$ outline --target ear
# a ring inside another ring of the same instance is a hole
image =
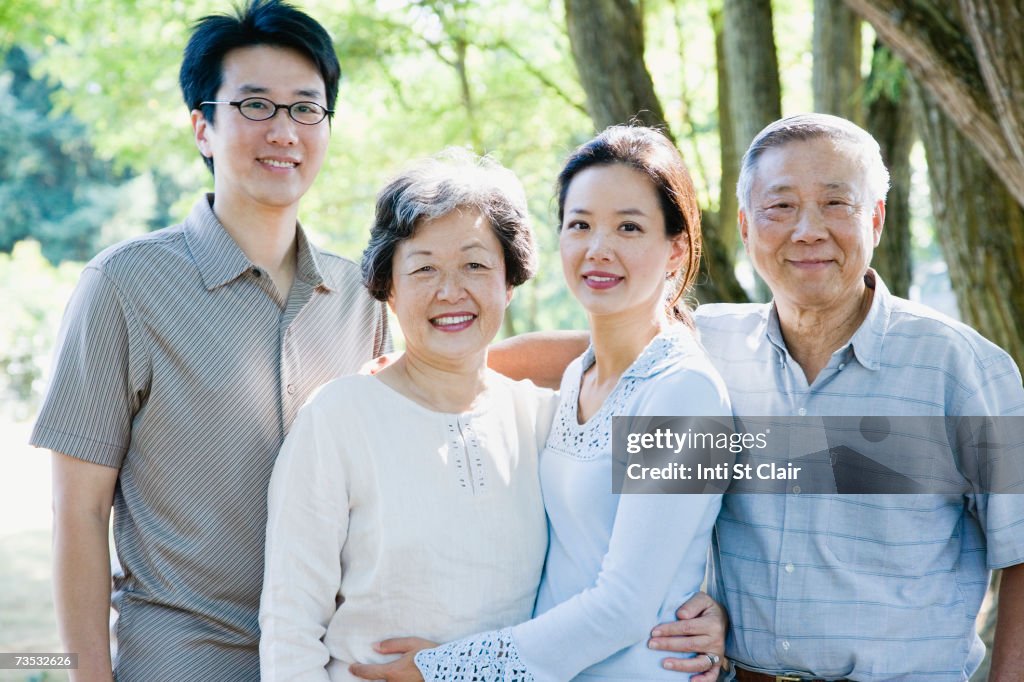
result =
[[[737,216],[741,239],[744,246],[746,248],[748,244],[748,223],[746,214],[744,210],[740,209]]]
[[[506,291],[506,302],[505,307],[507,308],[510,304],[513,298],[514,294],[514,288],[510,286],[507,286]]]
[[[195,108],[191,113],[191,121],[193,129],[195,142],[202,155],[208,158],[212,158],[213,154],[210,133],[213,129],[212,124],[206,119],[201,110]]]
[[[668,271],[676,271],[683,267],[685,261],[688,256],[688,243],[684,240],[683,235],[678,235],[671,240],[671,251],[667,266]]]
[[[883,200],[878,200],[873,208],[872,217],[873,246],[878,247],[884,224],[885,214],[885,204]]]

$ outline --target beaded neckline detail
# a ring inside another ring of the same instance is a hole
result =
[[[661,333],[653,339],[624,373],[597,412],[584,424],[578,424],[578,406],[582,373],[594,364],[595,358],[592,347],[570,365],[561,389],[561,397],[546,448],[579,461],[594,460],[610,449],[612,417],[622,415],[625,407],[645,380],[672,366],[697,350],[696,341],[690,331],[684,328]]]

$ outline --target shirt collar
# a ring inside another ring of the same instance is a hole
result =
[[[873,269],[869,268],[864,277],[866,285],[874,290],[873,299],[866,318],[851,338],[850,343],[856,358],[865,368],[876,371],[880,369],[881,363],[883,343],[893,309],[893,298],[883,281]]]
[[[213,290],[230,282],[255,266],[225,229],[212,210],[214,194],[205,194],[194,206],[184,225],[185,238],[207,290]],[[338,289],[338,284],[333,278],[325,277],[321,261],[323,256],[309,241],[300,225],[297,223],[297,262],[296,277],[314,287],[323,287],[329,290]]]
[[[852,348],[853,355],[861,365],[870,370],[879,370],[881,363],[883,342],[893,307],[893,298],[883,281],[873,269],[869,268],[864,276],[865,284],[874,291],[872,301],[867,315],[844,348]],[[788,352],[782,333],[776,306],[773,300],[763,327],[769,342],[782,352]]]

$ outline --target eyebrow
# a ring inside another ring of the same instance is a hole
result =
[[[244,84],[239,88],[239,92],[243,94],[265,94],[269,93],[269,89],[263,86],[251,84]],[[323,95],[318,89],[300,89],[293,91],[293,94],[301,97],[316,98]]]
[[[817,183],[817,187],[823,188],[829,190],[853,191],[853,185],[845,182],[830,182],[826,183]],[[780,193],[796,190],[795,186],[788,184],[775,184],[767,187],[765,193]]]
[[[641,216],[646,217],[646,213],[640,209],[636,208],[626,208],[614,211],[618,215]],[[568,211],[569,214],[575,214],[590,215],[593,213],[589,210],[584,208],[573,208]]]
[[[460,251],[464,252],[476,249],[487,249],[480,241],[475,241],[462,247]],[[406,258],[416,256],[427,255],[425,256],[433,255],[432,251],[425,249],[418,250],[407,253]]]

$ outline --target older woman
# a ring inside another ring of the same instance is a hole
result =
[[[500,327],[514,288],[533,275],[535,256],[523,191],[511,173],[492,163],[461,160],[423,162],[391,182],[378,196],[376,218],[362,264],[365,284],[376,298],[388,301],[406,338],[406,352],[398,361],[373,376],[348,376],[329,383],[301,410],[280,453],[270,485],[265,580],[260,612],[262,679],[350,679],[349,664],[385,661],[372,644],[411,630],[437,641],[449,641],[479,631],[511,625],[530,616],[548,541],[536,467],[555,407],[554,395],[525,382],[514,382],[486,369],[487,347]]]

